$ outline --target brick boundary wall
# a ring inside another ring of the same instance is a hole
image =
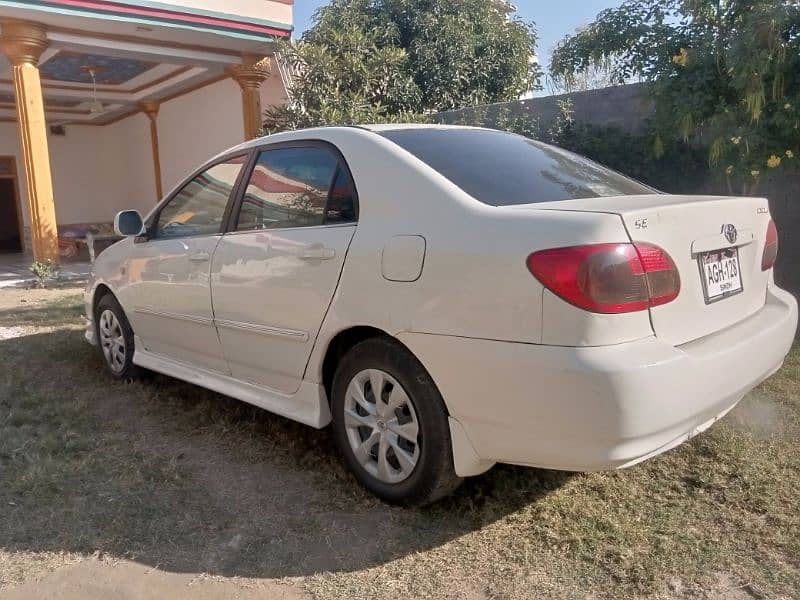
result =
[[[444,123],[453,123],[464,117],[471,117],[478,112],[486,112],[487,122],[492,122],[500,110],[507,110],[511,117],[525,115],[539,120],[539,129],[545,133],[559,112],[558,101],[568,98],[572,100],[575,120],[593,125],[617,127],[629,133],[637,133],[643,129],[645,119],[653,113],[653,105],[641,84],[631,84],[573,93],[541,97],[443,112],[436,115],[437,121]]]

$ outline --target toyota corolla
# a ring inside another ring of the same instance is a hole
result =
[[[144,219],[136,210],[118,213],[115,227],[126,238],[99,255],[86,293],[87,341],[98,346],[112,377],[129,378],[141,367],[197,384],[320,429],[329,425],[346,464],[363,486],[387,501],[412,504],[428,503],[452,491],[463,477],[478,475],[498,462],[577,471],[625,468],[677,446],[710,426],[781,365],[796,335],[797,301],[773,283],[778,237],[765,198],[666,195],[574,154],[510,133],[463,127],[387,125],[323,128],[279,134],[242,144],[210,160],[168,194]]]

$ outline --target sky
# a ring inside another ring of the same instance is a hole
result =
[[[555,44],[578,27],[588,24],[602,10],[620,5],[621,0],[511,0],[518,8],[518,14],[523,20],[535,22],[539,36],[537,53],[544,68],[549,64],[549,56]],[[327,0],[295,0],[294,11],[296,34],[298,36],[311,25],[311,18],[315,10],[320,6],[327,4]]]

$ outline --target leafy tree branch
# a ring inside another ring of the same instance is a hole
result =
[[[647,82],[656,105],[653,123],[653,152],[658,156],[669,138],[707,147],[710,167],[721,170],[732,185],[745,193],[756,193],[761,176],[772,169],[798,169],[796,158],[800,149],[800,2],[796,0],[627,0],[619,7],[601,12],[590,26],[564,39],[554,52],[550,66],[551,77],[566,84],[599,64],[609,68],[615,84],[637,79]]]
[[[295,44],[285,44],[281,49],[282,58],[296,75],[291,88],[291,101],[287,107],[269,107],[264,125],[271,130],[336,123],[420,119],[419,115],[466,106],[512,100],[533,89],[538,89],[541,72],[534,58],[536,39],[535,27],[515,17],[512,7],[504,1],[468,0],[334,0],[315,14],[313,27]]]

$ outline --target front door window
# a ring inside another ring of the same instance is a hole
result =
[[[243,166],[247,159],[245,155],[214,165],[188,182],[160,211],[154,233],[156,238],[165,238],[220,234],[227,204]]]

